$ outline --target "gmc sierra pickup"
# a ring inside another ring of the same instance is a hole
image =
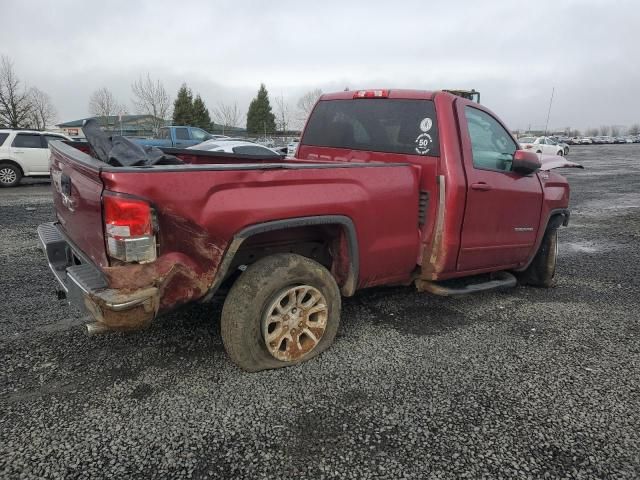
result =
[[[215,296],[225,296],[220,323],[223,341],[231,360],[248,371],[287,366],[312,358],[332,344],[338,328],[342,296],[351,296],[359,289],[379,285],[415,284],[418,290],[447,296],[521,284],[548,287],[554,280],[558,243],[556,229],[569,223],[569,187],[567,181],[551,168],[580,166],[561,157],[540,158],[532,151],[522,151],[499,117],[477,103],[445,91],[369,90],[322,95],[309,117],[294,158],[281,160],[181,149],[162,149],[179,164],[116,166],[98,160],[88,144],[50,143],[56,221],[39,226],[38,233],[50,266],[67,298],[94,317],[87,326],[89,333],[143,328],[159,315],[191,301],[207,302]]]

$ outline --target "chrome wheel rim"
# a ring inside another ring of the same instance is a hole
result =
[[[320,341],[326,330],[328,315],[328,309],[327,302],[323,294],[316,288],[308,285],[298,285],[292,287],[288,287],[279,292],[265,310],[262,320],[262,331],[264,342],[269,353],[278,360],[286,362],[298,361],[314,349]]]
[[[12,169],[8,167],[5,167],[0,169],[0,183],[6,184],[10,184],[15,182],[17,178],[17,176],[16,172]]]

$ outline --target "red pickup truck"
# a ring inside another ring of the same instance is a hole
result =
[[[287,366],[309,359],[326,349],[333,342],[339,323],[342,296],[351,296],[359,289],[379,285],[415,284],[419,290],[447,296],[521,284],[550,286],[554,278],[557,249],[557,227],[568,224],[569,185],[552,167],[580,167],[560,157],[541,159],[534,153],[522,150],[502,122],[487,108],[447,91],[369,90],[322,95],[307,122],[295,157],[282,160],[190,150],[164,149],[181,161],[170,165],[114,166],[99,160],[87,145],[51,142],[51,170],[56,220],[37,229],[50,266],[68,300],[89,312],[95,321],[87,325],[89,333],[137,329],[148,325],[155,317],[190,301],[208,302],[216,295],[226,295],[221,318],[222,339],[231,360],[248,371]]]

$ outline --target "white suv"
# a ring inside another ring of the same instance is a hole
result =
[[[23,176],[49,176],[49,155],[48,142],[52,140],[65,140],[70,141],[69,137],[55,133],[26,130],[20,130],[0,129],[0,187],[9,187],[16,186]]]

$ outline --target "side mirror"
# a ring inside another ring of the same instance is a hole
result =
[[[541,168],[542,165],[540,160],[535,152],[523,150],[516,150],[513,155],[512,166],[512,171],[524,175],[532,173]]]

